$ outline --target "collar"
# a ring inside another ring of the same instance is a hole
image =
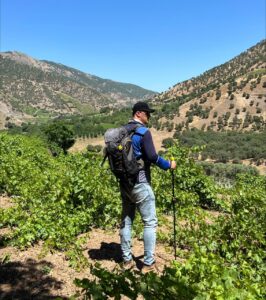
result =
[[[128,123],[131,124],[139,124],[145,127],[147,126],[138,120],[134,119],[131,120],[130,119]]]

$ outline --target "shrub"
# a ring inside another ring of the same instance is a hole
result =
[[[89,144],[87,147],[87,151],[92,152],[98,153],[101,152],[102,148],[102,146],[100,145],[94,145],[96,146],[92,145]]]

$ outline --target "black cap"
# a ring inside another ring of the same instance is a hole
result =
[[[138,102],[133,106],[132,111],[134,115],[137,111],[142,111],[151,113],[155,112],[155,110],[150,108],[146,102]]]

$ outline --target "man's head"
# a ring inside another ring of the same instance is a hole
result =
[[[142,123],[147,124],[150,117],[150,114],[154,112],[155,110],[150,108],[146,102],[138,102],[133,106],[132,111],[132,113],[133,117]]]

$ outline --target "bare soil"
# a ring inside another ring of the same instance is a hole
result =
[[[257,171],[258,169],[260,175],[266,175],[266,162],[264,159],[260,165],[255,165],[257,164],[253,163],[251,159],[245,159],[247,160],[242,160],[242,162],[244,165],[251,166],[257,168]]]
[[[58,296],[65,300],[79,290],[72,281],[76,278],[92,278],[89,267],[79,272],[70,267],[67,259],[65,253],[56,251],[43,254],[43,241],[23,251],[14,247],[3,245],[3,237],[11,231],[7,227],[0,229],[0,300],[19,299],[54,299]],[[89,234],[89,236],[84,246],[84,254],[90,264],[99,263],[110,271],[119,266],[121,262],[121,255],[118,228],[111,231],[105,231],[98,229],[94,229]],[[166,248],[164,244],[157,243],[156,254],[156,260],[160,271],[174,259],[172,248]],[[135,268],[140,270],[143,264],[143,241],[134,238],[132,242],[132,248],[136,265]],[[8,208],[12,203],[10,198],[1,195],[0,200],[0,208]],[[159,227],[158,230],[163,229]]]

